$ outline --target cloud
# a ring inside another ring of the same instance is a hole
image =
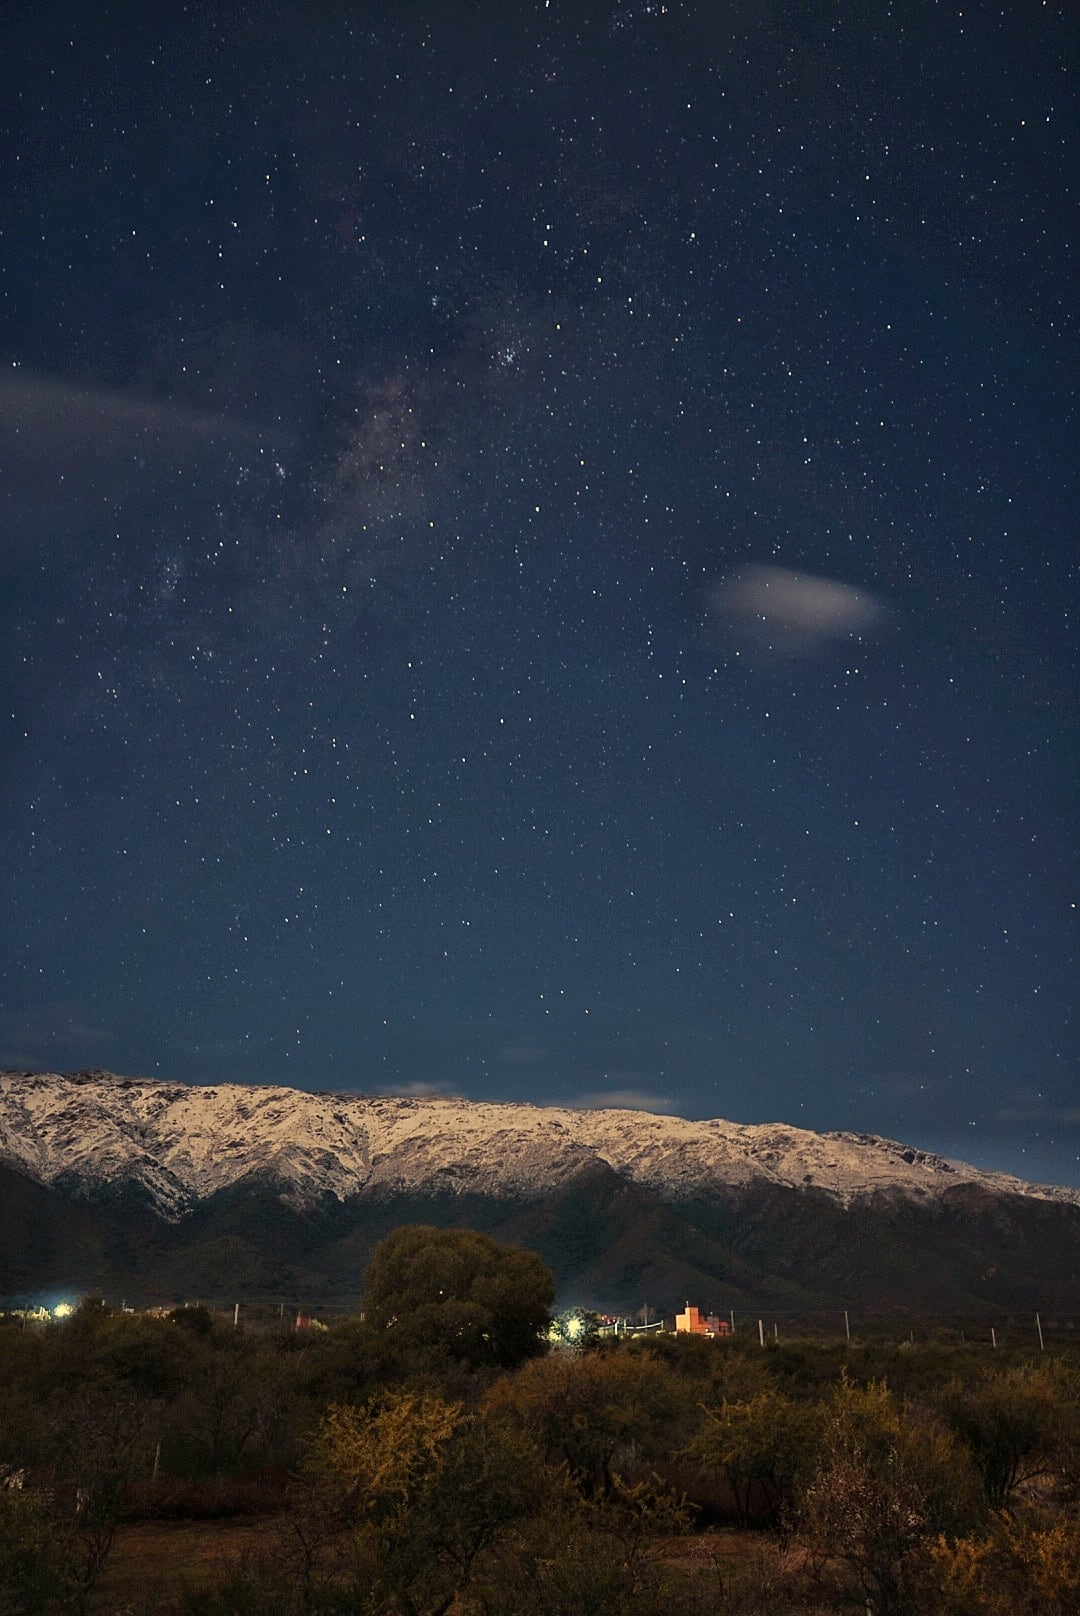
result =
[[[1080,1128],[1080,1108],[1072,1106],[1060,1106],[1044,1102],[1040,1098],[1027,1101],[1023,1101],[997,1109],[991,1117],[991,1124],[1004,1125],[1007,1130],[1018,1124],[1039,1124],[1044,1127],[1051,1126],[1064,1129]]]
[[[523,1038],[504,1045],[498,1052],[497,1059],[511,1065],[526,1066],[543,1064],[548,1058],[548,1049],[536,1041],[527,1038]]]
[[[377,1094],[389,1097],[414,1098],[420,1099],[429,1098],[461,1098],[460,1091],[444,1080],[429,1081],[417,1081],[385,1084],[374,1090]]]
[[[874,1079],[872,1086],[864,1090],[872,1096],[877,1093],[895,1100],[909,1100],[928,1101],[931,1095],[937,1092],[938,1087],[928,1072],[885,1072]]]
[[[24,1012],[7,1012],[0,1015],[0,1065],[16,1069],[39,1069],[51,1061],[67,1063],[81,1060],[90,1065],[89,1051],[97,1052],[115,1040],[112,1033],[83,1019],[78,1006],[62,1002],[40,1006]]]
[[[807,655],[838,640],[857,638],[873,630],[885,616],[885,607],[875,595],[839,582],[770,565],[749,565],[736,570],[713,587],[708,598],[708,615],[735,638],[762,651],[789,656]]]
[[[0,379],[0,436],[17,467],[47,479],[49,485],[73,475],[79,477],[81,493],[92,479],[111,492],[107,479],[110,473],[127,478],[136,474],[149,481],[163,469],[189,470],[212,447],[223,453],[258,442],[260,433],[254,424],[196,410],[163,399],[142,397],[119,390],[97,389],[59,378],[21,371]]]
[[[169,401],[85,386],[75,382],[20,370],[0,378],[0,449],[5,465],[5,518],[9,532],[6,550],[17,540],[20,554],[30,554],[43,540],[54,546],[58,526],[86,526],[87,513],[106,513],[113,522],[117,506],[134,499],[160,499],[163,481],[175,495],[191,499],[193,486],[206,481],[209,470],[223,475],[232,454],[257,451],[261,436],[253,424],[197,411]],[[0,558],[10,567],[10,553]]]
[[[575,1104],[582,1109],[611,1109],[644,1111],[671,1115],[675,1110],[675,1104],[670,1097],[640,1089],[626,1088],[603,1091],[595,1091],[580,1095]]]
[[[225,1060],[232,1060],[242,1057],[254,1057],[263,1045],[246,1034],[234,1036],[200,1040],[183,1046],[182,1052],[193,1058],[212,1061]]]

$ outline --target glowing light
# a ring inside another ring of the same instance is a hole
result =
[[[57,1304],[53,1309],[53,1316],[58,1319],[63,1319],[72,1315],[74,1311],[74,1307],[70,1303],[65,1301]]]

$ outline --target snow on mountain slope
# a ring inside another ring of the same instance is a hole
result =
[[[973,1183],[995,1192],[1080,1203],[1080,1191],[1030,1185],[1008,1175],[982,1171],[870,1135],[814,1132],[778,1124],[740,1125],[717,1120],[701,1122],[631,1111],[594,1111],[445,1099],[414,1099],[303,1092],[285,1088],[228,1084],[202,1088],[95,1072],[67,1074],[0,1072],[0,1160],[38,1181],[83,1193],[118,1184],[139,1186],[162,1215],[175,1220],[199,1200],[254,1177],[267,1182],[298,1206],[327,1194],[340,1200],[376,1190],[407,1193],[464,1192],[504,1197],[540,1198],[597,1162],[673,1201],[763,1181],[800,1188],[812,1186],[845,1203],[884,1189],[923,1199],[956,1184]]]

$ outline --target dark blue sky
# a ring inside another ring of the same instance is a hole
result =
[[[261,7],[24,7],[5,25],[0,530],[1,1062],[8,1065],[574,1103],[631,1103],[693,1115],[879,1132],[1033,1177],[1080,1184],[1080,1090],[1075,1019],[1077,683],[1075,208],[1077,27],[1063,4],[963,11],[944,5],[540,3]]]

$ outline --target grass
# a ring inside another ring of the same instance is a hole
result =
[[[107,1565],[92,1602],[93,1616],[174,1616],[183,1601],[209,1592],[238,1564],[273,1556],[288,1528],[288,1516],[281,1514],[198,1520],[142,1520],[123,1523],[118,1530]],[[774,1608],[811,1614],[823,1609],[816,1600],[794,1597],[793,1582],[800,1581],[796,1567],[767,1533],[725,1527],[653,1541],[653,1551],[675,1572],[696,1584],[711,1606],[741,1615],[773,1608],[769,1595],[783,1589],[787,1599]]]
[[[278,1541],[280,1522],[273,1517],[261,1516],[212,1520],[176,1521],[146,1520],[120,1524],[93,1603],[97,1612],[138,1612],[142,1616],[169,1616],[185,1593],[198,1594],[219,1582],[230,1567],[243,1560],[269,1553]]]

